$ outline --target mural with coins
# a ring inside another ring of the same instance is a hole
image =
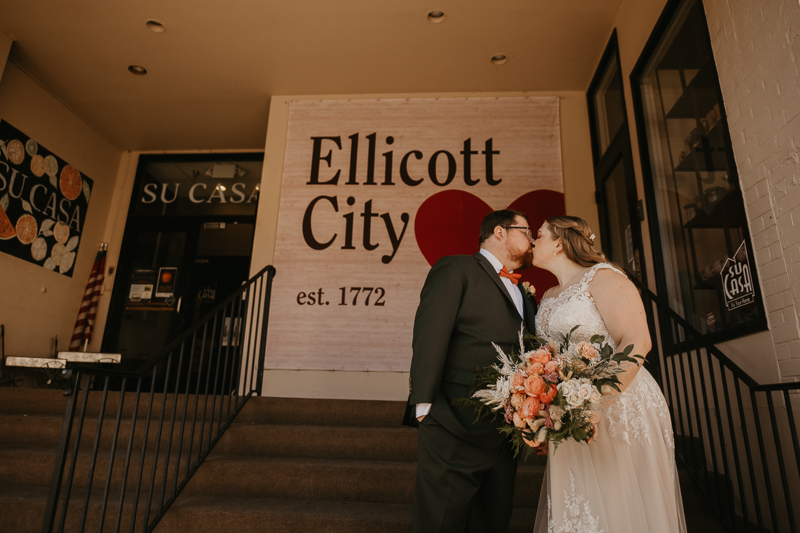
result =
[[[66,276],[71,277],[80,244],[92,191],[93,180],[22,132],[5,121],[0,121],[0,251]]]

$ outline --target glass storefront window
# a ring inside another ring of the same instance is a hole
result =
[[[765,328],[764,312],[758,289],[744,208],[703,8],[701,0],[685,0],[676,4],[671,17],[660,22],[631,76],[640,142],[659,294],[701,333],[732,337]]]
[[[591,108],[594,115],[594,123],[595,131],[593,136],[596,147],[597,154],[604,154],[620,129],[626,121],[626,114],[623,95],[622,79],[620,75],[619,66],[616,54],[612,54],[592,96],[593,102]]]

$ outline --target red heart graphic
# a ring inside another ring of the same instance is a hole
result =
[[[415,237],[421,252],[430,265],[446,255],[473,254],[479,249],[480,224],[492,208],[481,199],[469,192],[460,190],[445,190],[430,196],[420,206],[415,217]],[[511,203],[508,208],[522,212],[528,216],[530,227],[537,230],[548,217],[565,214],[564,194],[556,191],[541,189],[526,193]],[[521,271],[523,281],[529,281],[536,289],[537,300],[550,287],[557,285],[557,279],[549,272],[536,268]]]

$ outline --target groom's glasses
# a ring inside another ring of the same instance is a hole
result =
[[[530,239],[532,235],[530,227],[510,226],[503,226],[503,228],[508,229],[516,229],[525,230],[525,236]]]

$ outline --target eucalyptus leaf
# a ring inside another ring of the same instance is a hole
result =
[[[55,221],[51,219],[47,219],[41,223],[40,232],[44,233],[43,232],[50,229],[55,223]]]
[[[49,257],[45,262],[43,266],[48,269],[50,270],[54,270],[55,269],[57,265],[55,261],[54,261],[52,257]]]
[[[46,230],[40,233],[46,237],[52,236],[53,235],[53,231],[51,230]]]
[[[51,175],[49,180],[51,185],[55,188],[58,188],[58,183],[56,175]]]
[[[2,207],[4,211],[8,210],[9,199],[8,198],[8,193],[1,198],[0,199],[0,207]]]
[[[70,252],[75,249],[78,245],[79,241],[79,236],[72,236],[74,237],[70,238],[66,245],[66,249],[69,253]]]
[[[88,204],[91,194],[91,190],[89,185],[86,180],[83,180],[82,183],[83,192],[86,198]]]
[[[22,203],[22,206],[25,211],[29,213],[32,213],[32,209],[30,203],[23,199],[20,199]]]
[[[633,348],[633,344],[629,345],[624,349],[622,353],[627,356],[628,355],[630,354]]]

